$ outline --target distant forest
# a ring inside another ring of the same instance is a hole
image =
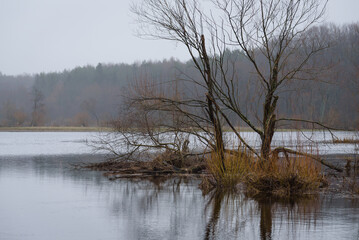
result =
[[[0,126],[105,126],[121,114],[121,110],[126,107],[126,97],[131,97],[131,86],[137,82],[145,81],[161,85],[167,83],[177,83],[171,85],[194,97],[198,95],[189,81],[180,81],[184,79],[195,79],[199,77],[192,62],[181,62],[174,59],[155,62],[149,61],[131,64],[99,64],[95,66],[78,67],[72,70],[66,70],[62,72],[44,73],[33,75],[8,76],[0,73]],[[295,81],[286,85],[282,90],[278,110],[278,115],[282,114],[288,116],[321,121],[331,126],[348,129],[358,129],[359,122],[359,23],[339,26],[329,24],[320,26],[311,29],[306,33],[319,36],[322,42],[328,43],[328,47],[319,53],[311,60],[310,64],[315,73],[303,77],[302,81]],[[249,62],[240,51],[229,49],[227,55],[228,64],[232,64],[239,70],[238,83],[241,88],[240,104],[250,113],[254,108],[263,108],[260,102],[251,97],[256,94],[256,86],[250,83],[253,79]],[[253,115],[253,119],[261,117]]]

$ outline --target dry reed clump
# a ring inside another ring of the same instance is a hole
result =
[[[317,189],[324,180],[320,166],[308,157],[296,156],[280,159],[272,157],[267,162],[260,164],[261,163],[256,163],[247,176],[245,180],[248,192],[255,195],[261,193],[283,197],[290,197],[302,195]]]
[[[239,151],[225,154],[224,163],[223,165],[219,154],[215,153],[210,154],[207,158],[207,169],[211,175],[211,179],[206,179],[204,184],[211,184],[212,186],[226,188],[233,188],[245,178],[253,162],[253,158],[251,154],[248,154],[246,150],[241,150]]]
[[[237,154],[226,154],[224,161],[224,169],[218,154],[212,153],[207,159],[207,168],[212,177],[204,180],[201,187],[204,189],[211,187],[218,187],[227,189],[234,188],[240,183],[244,183],[246,189],[251,195],[266,194],[281,197],[289,197],[302,195],[312,191],[318,189],[324,179],[321,173],[321,169],[319,164],[313,161],[310,157],[296,156],[285,158],[279,158],[271,157],[267,162],[261,162],[253,156],[245,151],[242,151]]]

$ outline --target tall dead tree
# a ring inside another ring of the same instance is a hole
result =
[[[279,97],[278,92],[282,86],[288,82],[295,80],[307,80],[313,77],[309,74],[313,69],[307,64],[313,55],[327,47],[321,44],[318,40],[307,35],[306,32],[312,26],[320,20],[324,13],[325,6],[327,1],[306,0],[302,1],[296,0],[261,0],[257,1],[251,0],[234,1],[230,0],[215,0],[215,4],[220,10],[222,14],[223,25],[225,26],[225,34],[228,39],[228,44],[239,48],[245,55],[252,65],[255,74],[261,85],[261,94],[263,94],[263,111],[258,115],[262,117],[261,128],[255,127],[234,103],[234,98],[223,103],[239,115],[245,123],[261,136],[261,155],[263,159],[267,159],[271,151],[271,143],[278,122],[283,121],[300,121],[300,119],[280,118],[278,119],[276,114],[278,101]],[[225,99],[222,94],[219,99]],[[230,96],[231,99],[237,96]],[[304,121],[311,122],[309,119]]]
[[[242,143],[251,150],[256,153],[244,140],[230,119],[229,114],[234,114],[259,135],[261,140],[260,159],[268,159],[271,152],[271,144],[277,125],[281,121],[302,121],[308,123],[323,125],[318,122],[305,119],[277,118],[278,91],[286,84],[294,80],[306,80],[313,79],[312,70],[309,63],[314,54],[326,48],[314,37],[306,34],[307,30],[319,21],[323,15],[327,0],[239,0],[213,0],[202,9],[197,0],[143,0],[141,5],[134,6],[132,10],[143,28],[141,34],[155,38],[171,40],[183,44],[188,51],[194,64],[202,77],[203,82],[194,82],[207,90],[207,102],[205,106],[215,135],[215,150],[222,150],[223,142],[220,124],[226,123],[231,128]],[[230,64],[227,57],[227,49],[239,49],[250,63],[256,80],[260,83],[258,98],[263,107],[256,115],[260,118],[259,123],[253,120],[240,106],[240,99],[238,85],[239,79],[235,67]],[[204,38],[209,41],[204,44]],[[181,106],[185,103],[175,103]],[[204,106],[202,101],[199,106]]]
[[[207,17],[203,15],[196,1],[144,1],[141,6],[134,6],[133,10],[137,15],[142,23],[153,25],[159,31],[157,32],[146,32],[147,35],[181,42],[186,46],[195,67],[201,75],[201,82],[192,82],[201,88],[205,95],[196,99],[174,99],[169,96],[142,96],[141,101],[150,101],[155,99],[162,104],[162,107],[157,104],[157,110],[164,110],[163,105],[174,105],[174,110],[180,113],[186,120],[186,127],[181,129],[175,129],[167,125],[169,129],[177,131],[178,130],[186,132],[192,127],[205,132],[208,136],[196,135],[201,139],[207,143],[213,151],[217,153],[222,163],[222,170],[225,171],[224,159],[225,145],[223,138],[222,125],[223,123],[219,111],[219,106],[217,97],[215,93],[216,75],[217,67],[214,63],[210,51],[211,47],[207,46],[205,34],[200,30],[205,26]],[[199,109],[205,109],[205,114],[201,115]],[[137,101],[139,96],[134,96]],[[164,34],[157,35],[160,32]]]

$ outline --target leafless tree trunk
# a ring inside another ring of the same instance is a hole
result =
[[[32,126],[38,126],[44,124],[45,106],[43,102],[44,98],[43,94],[42,93],[39,89],[35,88],[34,87],[32,92],[33,98],[33,110],[31,116],[32,116],[31,125]]]
[[[213,93],[213,81],[214,83],[211,73],[211,66],[209,57],[208,57],[206,48],[204,35],[201,35],[201,43],[203,55],[203,60],[205,64],[204,73],[206,74],[207,80],[206,78],[206,83],[208,91],[206,95],[207,101],[207,110],[209,118],[213,126],[215,134],[215,151],[219,156],[221,160],[222,164],[222,170],[225,171],[224,156],[225,148],[224,150],[224,145],[222,129],[220,122],[219,114],[218,109],[218,105],[215,104],[215,99]]]

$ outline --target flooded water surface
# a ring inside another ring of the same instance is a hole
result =
[[[258,199],[250,198],[238,193],[234,194],[212,193],[204,195],[198,186],[201,180],[177,178],[167,180],[159,178],[144,180],[134,180],[126,179],[110,181],[99,172],[75,169],[71,164],[83,162],[95,162],[104,159],[103,155],[90,154],[90,149],[81,141],[90,135],[86,133],[48,133],[43,136],[52,141],[45,149],[41,149],[42,144],[35,144],[45,140],[40,137],[33,141],[29,135],[21,140],[21,133],[15,133],[17,140],[11,140],[11,133],[7,133],[8,141],[1,138],[1,142],[7,142],[9,153],[3,145],[0,148],[0,239],[38,240],[61,239],[212,239],[359,239],[359,200],[334,196],[321,195],[296,201],[280,201],[268,198]],[[21,145],[12,145],[26,142],[33,147],[25,147],[26,151],[22,152]],[[53,145],[61,148],[64,154],[59,150],[51,150]]]

